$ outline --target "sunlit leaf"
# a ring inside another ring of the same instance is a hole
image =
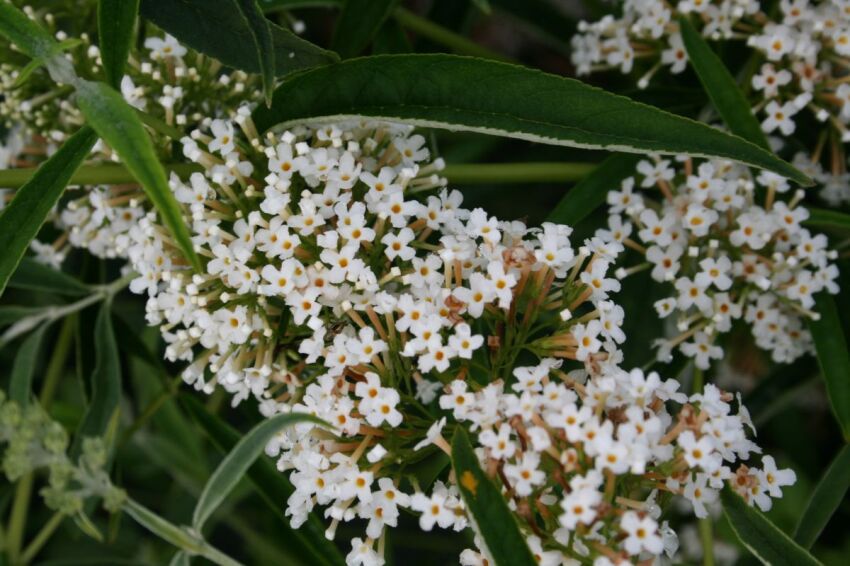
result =
[[[288,529],[286,533],[293,537],[292,543],[299,551],[303,552],[306,558],[317,564],[340,566],[345,563],[335,545],[325,537],[325,524],[312,512],[308,514],[308,519],[299,529]],[[284,515],[280,502],[288,499],[295,489],[285,475],[280,473],[271,460],[259,457],[247,471],[247,475],[262,498],[273,511],[288,525],[289,518]],[[240,440],[240,434],[228,424],[210,412],[194,397],[187,395],[181,397],[181,403],[187,410],[217,448],[224,453],[230,452]]]
[[[119,156],[128,169],[143,187],[147,196],[156,208],[160,217],[173,236],[175,242],[191,265],[200,271],[200,262],[194,250],[189,231],[178,204],[168,184],[165,172],[155,153],[152,142],[136,114],[117,92],[106,84],[82,81],[78,88],[77,102],[89,124]]]
[[[662,111],[598,89],[577,81],[506,63],[444,54],[418,54],[414,55],[385,55],[353,59],[291,75],[277,88],[271,108],[259,107],[253,115],[261,131],[279,124],[286,126],[308,119],[337,120],[364,116],[425,126],[498,135],[550,144],[638,153],[654,152],[730,158],[753,166],[771,170],[805,184],[812,182],[792,166],[754,144],[691,120]]]
[[[227,455],[209,479],[196,505],[192,522],[193,528],[200,532],[207,520],[244,476],[246,472],[263,451],[267,444],[281,429],[301,423],[311,422],[322,425],[321,421],[309,415],[290,413],[281,414],[263,421],[246,434]]]

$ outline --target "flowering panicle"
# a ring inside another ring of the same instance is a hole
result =
[[[606,16],[594,23],[581,22],[580,33],[572,37],[572,58],[579,74],[586,74],[604,68],[618,68],[624,73],[631,73],[638,60],[647,60],[651,67],[638,79],[638,87],[645,88],[659,69],[666,67],[675,75],[687,69],[688,59],[676,18],[687,14],[705,37],[717,41],[745,41],[763,61],[745,77],[744,88],[765,132],[786,138],[795,133],[798,120],[806,114],[824,125],[810,155],[801,154],[800,161],[819,167],[826,141],[834,148],[824,158],[831,163],[828,172],[818,171],[823,185],[822,197],[834,204],[850,201],[850,190],[843,144],[850,141],[850,7],[846,0],[782,0],[777,10],[770,11],[755,0],[683,0],[670,4],[655,0],[627,0],[621,17]]]
[[[421,484],[413,466],[450,449],[445,437],[459,425],[477,432],[481,463],[498,481],[541,552],[551,557],[588,556],[613,560],[662,553],[662,534],[672,541],[673,533],[657,523],[650,499],[658,492],[681,494],[695,502],[698,514],[725,481],[740,478],[749,499],[767,508],[771,484],[758,469],[731,465],[759,449],[746,438],[743,415],[732,415],[728,395],[712,387],[690,399],[677,391],[678,383],[620,369],[623,311],[611,298],[621,284],[608,272],[623,243],[595,236],[577,250],[570,243],[570,228],[549,223],[536,230],[518,222],[501,222],[481,209],[462,209],[460,193],[446,189],[441,160],[432,161],[423,137],[402,126],[370,122],[318,125],[259,136],[246,110],[232,120],[209,120],[183,140],[184,155],[205,168],[184,181],[173,175],[171,185],[190,224],[194,245],[204,264],[203,272],[193,273],[151,210],[129,227],[126,254],[138,275],[130,289],[147,295],[147,322],[161,326],[168,359],[188,361],[183,379],[207,393],[220,386],[232,394],[234,404],[253,396],[266,416],[293,411],[315,415],[335,427],[330,431],[304,423],[280,433],[266,448],[295,486],[286,511],[297,528],[318,508],[330,522],[327,535],[333,539],[339,523],[362,519],[366,536],[353,538],[349,564],[383,564],[384,528],[396,526],[402,509],[418,513],[421,529],[464,529],[470,524],[454,483]],[[666,401],[686,404],[675,416],[667,413]]]
[[[789,362],[812,350],[811,337],[804,324],[805,318],[816,318],[813,295],[822,291],[838,293],[836,252],[828,250],[826,236],[812,233],[803,226],[810,213],[800,203],[803,191],[797,191],[787,203],[776,197],[790,191],[787,181],[767,171],[753,177],[745,167],[722,161],[671,160],[658,158],[638,163],[637,174],[624,180],[619,190],[608,193],[609,215],[608,228],[596,233],[601,240],[621,243],[642,255],[639,265],[616,272],[620,278],[648,269],[656,282],[669,283],[676,293],[654,304],[660,318],[675,315],[678,337],[659,341],[659,359],[667,359],[674,348],[695,359],[698,368],[707,369],[712,360],[723,357],[717,338],[731,329],[734,322],[741,319],[749,325],[757,345],[769,351],[775,362]]]

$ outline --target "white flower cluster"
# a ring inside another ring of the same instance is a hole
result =
[[[692,14],[691,19],[706,38],[726,41],[743,40],[765,60],[745,77],[744,90],[748,93],[756,115],[761,117],[763,130],[767,133],[787,137],[794,134],[798,119],[806,113],[825,125],[822,136],[810,159],[819,163],[824,141],[837,146],[850,141],[850,82],[850,3],[846,0],[781,0],[777,11],[767,13],[757,0],[680,0],[672,5],[658,0],[626,0],[621,17],[606,16],[595,23],[582,22],[579,33],[572,38],[573,60],[579,74],[586,74],[604,68],[618,68],[624,73],[631,73],[637,59],[647,59],[651,68],[638,80],[638,86],[644,89],[659,69],[669,66],[671,74],[681,73],[687,67],[688,57],[679,30],[677,19],[682,14]],[[842,152],[829,156],[832,161],[823,196],[832,203],[850,202],[850,178],[847,174],[847,165]]]
[[[803,193],[798,190],[788,202],[778,200],[776,195],[789,192],[788,181],[766,171],[753,178],[746,167],[723,161],[694,162],[689,158],[676,161],[658,158],[639,162],[636,175],[624,179],[620,190],[608,192],[609,215],[608,228],[596,233],[601,240],[621,242],[641,255],[640,265],[617,271],[619,278],[649,268],[654,281],[672,283],[676,294],[657,302],[654,307],[662,318],[675,314],[678,337],[659,341],[659,359],[668,359],[674,347],[695,360],[697,368],[708,369],[712,359],[721,359],[723,352],[717,338],[730,330],[737,319],[747,322],[757,345],[770,352],[775,362],[789,362],[812,350],[811,337],[804,324],[805,318],[816,318],[813,295],[824,290],[836,295],[838,270],[832,262],[837,253],[827,249],[827,237],[812,233],[802,225],[810,217],[807,209],[799,204]]]
[[[732,396],[709,384],[703,393],[687,396],[677,391],[679,384],[636,369],[626,373],[610,359],[599,364],[595,371],[574,370],[568,374],[558,370],[559,362],[545,358],[539,366],[517,368],[509,392],[502,382],[491,383],[473,394],[462,381],[452,381],[449,393],[440,398],[440,406],[451,410],[455,419],[477,430],[480,462],[499,479],[520,520],[538,535],[529,542],[540,564],[580,564],[579,559],[591,557],[596,566],[644,561],[666,553],[672,559],[678,548],[677,535],[661,517],[660,499],[677,494],[690,503],[697,518],[708,517],[708,507],[718,499],[718,490],[728,483],[748,501],[768,511],[772,497],[781,497],[781,487],[795,483],[793,470],[778,470],[772,457],[764,456],[761,469],[734,464],[761,450],[747,438],[746,428],[753,425],[739,401],[739,413],[732,414]],[[462,564],[486,564],[483,554],[468,549],[462,557]],[[667,401],[683,405],[674,417],[667,410]]]
[[[121,84],[121,92],[128,103],[173,126],[198,125],[205,117],[225,115],[249,97],[254,80],[241,71],[223,72],[219,62],[188,50],[169,35],[147,37],[144,51],[129,60],[128,71]],[[128,229],[145,214],[145,194],[136,183],[124,185],[99,185],[69,192],[73,197],[59,208],[53,223],[61,232],[52,243],[33,241],[30,248],[38,261],[59,268],[72,247],[85,249],[100,258],[125,258],[128,244]],[[50,155],[66,137],[78,129],[82,119],[76,107],[61,97],[38,102],[51,92],[43,93],[36,84],[13,90],[0,105],[0,114],[15,126],[4,147],[0,147],[0,167],[32,167]],[[84,35],[81,45],[68,53],[69,59],[88,76],[102,74],[99,50]],[[101,161],[117,160],[117,156],[103,142],[98,142],[90,159]],[[23,69],[10,66],[11,72],[0,72],[0,85],[14,84]],[[0,209],[15,193],[10,191],[0,197]],[[165,143],[162,148],[167,153],[171,144]],[[56,38],[65,38],[61,31]]]
[[[193,274],[152,210],[130,224],[126,252],[138,277],[130,284],[133,291],[147,294],[147,322],[161,326],[168,359],[190,361],[183,379],[208,393],[219,385],[232,394],[234,404],[253,396],[266,416],[293,411],[313,415],[332,425],[332,431],[306,422],[281,432],[266,448],[296,487],[286,510],[296,528],[320,507],[330,521],[327,536],[334,538],[339,522],[365,521],[365,537],[353,538],[348,564],[382,565],[386,527],[396,527],[402,508],[418,513],[421,529],[468,527],[464,505],[454,484],[418,478],[415,467],[450,451],[443,434],[461,425],[477,432],[482,466],[504,482],[506,495],[531,534],[542,519],[550,528],[528,540],[548,561],[569,562],[573,556],[590,556],[602,563],[663,552],[662,535],[675,536],[658,522],[654,504],[646,502],[653,489],[685,494],[701,514],[724,481],[735,479],[748,498],[766,508],[780,486],[794,481],[765,459],[765,471],[729,465],[759,450],[745,436],[746,414],[731,415],[730,397],[712,387],[689,399],[677,391],[678,383],[620,369],[623,310],[608,297],[620,284],[606,272],[623,244],[594,237],[576,251],[569,242],[570,228],[549,223],[533,230],[518,222],[500,222],[480,209],[464,210],[459,193],[445,190],[441,160],[432,161],[423,137],[402,126],[365,122],[306,127],[259,137],[247,111],[241,110],[233,121],[211,120],[183,140],[184,155],[205,168],[184,182],[173,176],[170,182],[191,226],[192,239],[205,269]],[[668,414],[665,402],[687,403],[675,418]],[[468,563],[481,557],[471,549],[461,559]],[[568,374],[559,368],[564,360],[576,368]],[[537,365],[518,367],[523,359],[537,359]]]

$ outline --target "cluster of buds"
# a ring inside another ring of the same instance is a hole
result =
[[[670,73],[680,73],[687,68],[688,58],[680,33],[677,17],[687,14],[706,38],[721,41],[744,41],[763,62],[746,74],[744,88],[765,132],[786,138],[794,134],[798,120],[807,115],[824,124],[812,151],[803,158],[819,165],[821,158],[829,162],[828,173],[823,174],[823,197],[832,203],[850,202],[850,182],[847,174],[844,144],[850,141],[850,45],[850,4],[845,0],[781,0],[778,10],[770,12],[754,0],[681,0],[671,5],[657,0],[630,0],[625,3],[621,17],[607,16],[594,23],[581,22],[580,33],[572,37],[573,61],[580,75],[607,68],[618,68],[624,73],[631,74],[637,60],[647,60],[651,67],[638,78],[638,87],[645,88],[659,69],[669,66]],[[827,143],[833,148],[823,157],[823,148]]]
[[[49,474],[47,484],[40,492],[48,507],[67,515],[76,517],[84,524],[90,524],[85,515],[84,502],[91,498],[103,499],[104,508],[111,513],[118,512],[127,496],[124,491],[112,485],[107,472],[107,454],[103,441],[97,438],[87,438],[82,441],[80,455],[75,463],[68,455],[68,435],[60,424],[51,420],[39,405],[33,404],[23,407],[11,400],[6,399],[4,392],[0,390],[0,444],[6,445],[2,460],[3,471],[10,482],[16,481],[26,474],[39,469],[46,469]]]
[[[285,510],[296,528],[319,508],[330,521],[326,535],[333,538],[341,521],[365,520],[365,536],[353,538],[348,563],[382,565],[386,529],[396,526],[402,508],[416,512],[423,530],[468,528],[465,508],[451,477],[436,482],[419,478],[414,470],[450,450],[444,436],[460,425],[478,433],[482,465],[500,481],[527,528],[530,544],[548,556],[617,559],[662,553],[661,528],[652,514],[653,489],[689,497],[700,512],[724,482],[740,474],[751,489],[747,497],[766,507],[780,485],[770,459],[764,471],[726,466],[759,450],[745,436],[743,414],[732,415],[728,396],[713,388],[689,398],[677,392],[678,383],[620,369],[623,311],[610,296],[620,285],[608,272],[623,243],[594,236],[576,250],[570,242],[570,227],[552,224],[530,229],[521,222],[501,222],[481,209],[462,209],[460,194],[446,189],[441,160],[432,160],[424,138],[405,126],[363,121],[298,128],[259,136],[245,108],[232,120],[210,120],[183,140],[184,156],[205,168],[184,181],[173,175],[171,185],[182,207],[204,270],[193,273],[151,209],[129,228],[126,252],[137,275],[130,290],[147,294],[147,322],[160,326],[169,359],[189,362],[183,379],[206,393],[222,386],[236,402],[255,397],[264,416],[293,412],[313,415],[332,425],[332,430],[304,423],[281,432],[266,448],[296,487]],[[667,401],[686,404],[675,418],[666,412]],[[462,560],[474,560],[479,551],[469,550]],[[517,367],[526,359],[538,365]]]
[[[827,237],[812,233],[803,226],[810,213],[801,205],[802,191],[796,191],[787,203],[776,197],[791,190],[786,180],[765,171],[754,178],[746,167],[723,161],[696,161],[686,158],[675,161],[657,158],[639,163],[635,175],[624,180],[620,189],[608,193],[609,215],[608,228],[597,232],[599,239],[621,243],[640,254],[640,264],[616,271],[619,278],[650,268],[653,280],[675,286],[675,294],[654,304],[660,317],[676,316],[677,337],[659,341],[659,359],[668,360],[674,347],[695,360],[697,368],[706,369],[724,354],[716,339],[730,330],[736,320],[743,319],[749,325],[757,345],[770,352],[775,362],[789,362],[812,350],[811,336],[805,326],[805,319],[819,317],[812,309],[815,294],[824,290],[836,295],[838,270],[832,262],[838,255],[827,248]]]

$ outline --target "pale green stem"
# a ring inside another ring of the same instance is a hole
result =
[[[699,520],[699,529],[703,553],[703,566],[714,566],[715,562],[714,557],[714,548],[713,525],[710,517],[706,517]]]
[[[53,396],[62,374],[66,362],[72,339],[76,322],[75,317],[68,317],[63,323],[57,338],[52,356],[46,370],[44,380],[39,398],[41,404],[46,412],[52,403]]]
[[[115,185],[137,183],[137,181],[124,165],[107,163],[106,164],[81,166],[72,176],[69,182],[69,186],[84,185]],[[36,168],[20,168],[16,169],[0,170],[0,188],[19,188],[31,179],[35,172]],[[164,164],[165,172],[177,174],[181,179],[187,179],[192,173],[203,171],[203,167],[196,164]]]
[[[463,36],[434,23],[403,8],[399,7],[393,13],[393,17],[404,27],[423,37],[449,48],[454,53],[473,56],[505,62],[515,62],[512,58],[495,52],[474,42]]]
[[[10,564],[15,565],[19,564],[20,555],[27,518],[34,478],[33,472],[31,472],[23,476],[19,481],[15,490],[15,494],[7,531],[7,553]]]
[[[63,513],[57,511],[40,530],[28,545],[21,556],[20,563],[27,564],[32,561],[44,545],[50,538],[55,531],[61,524],[65,517]]]
[[[464,184],[572,182],[580,180],[595,169],[597,165],[592,163],[570,162],[524,162],[522,163],[475,163],[447,165],[440,175],[448,179],[449,183]],[[127,184],[137,182],[130,172],[121,164],[99,164],[79,167],[71,179],[68,185],[104,185]],[[0,171],[0,187],[9,188],[17,188],[23,185],[33,176],[35,169],[26,168]],[[193,173],[203,171],[202,166],[195,164],[164,164],[165,171],[172,173],[185,180]]]
[[[132,279],[137,275],[132,273],[107,285],[93,287],[94,293],[76,302],[67,305],[47,307],[42,311],[22,319],[10,327],[0,338],[0,348],[14,339],[45,322],[57,320],[79,311],[91,305],[111,297],[127,286]]]
[[[527,163],[465,164],[456,164],[448,165],[440,174],[453,184],[529,183],[564,182],[571,182],[581,180],[596,168],[597,164],[589,163],[547,162],[531,162]]]
[[[159,133],[175,140],[179,140],[186,135],[185,133],[179,129],[170,125],[158,118],[136,108],[137,115],[143,123],[155,131]]]

